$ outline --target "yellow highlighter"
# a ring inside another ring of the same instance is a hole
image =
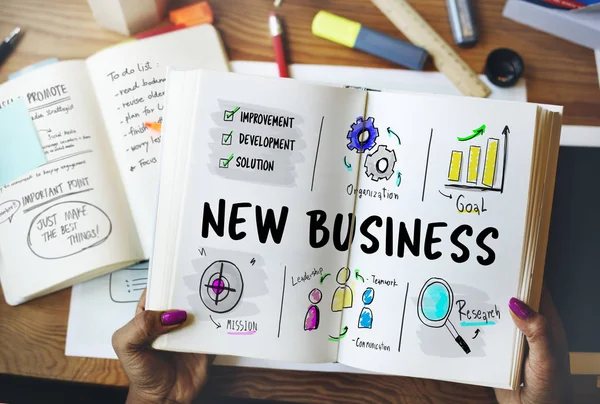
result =
[[[363,26],[359,23],[336,15],[325,11],[320,11],[314,18],[312,26],[312,34],[348,47],[357,49],[393,62],[408,68],[415,70],[423,70],[425,63],[429,56],[426,50],[412,44],[371,29]]]

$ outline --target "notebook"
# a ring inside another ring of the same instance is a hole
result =
[[[144,122],[161,121],[165,106],[163,101],[167,63],[189,68],[228,69],[226,58],[219,38],[213,26],[206,25],[182,30],[139,41],[125,43],[102,51],[85,60],[60,62],[36,70],[0,86],[0,108],[20,98],[26,102],[48,161],[41,167],[0,188],[0,277],[6,302],[15,305],[123,267],[149,257],[153,230],[153,220],[158,186],[160,134],[145,127]]]
[[[134,316],[138,300],[147,279],[147,270],[132,271],[131,269],[122,270],[75,285],[72,289],[65,349],[65,356],[96,357],[117,359],[111,343],[112,334],[128,322]],[[409,91],[460,96],[460,92],[450,83],[442,73],[432,72],[417,72],[406,70],[341,66],[296,64],[289,66],[291,77],[300,80],[330,85],[338,87],[352,86],[395,91]],[[318,363],[318,364],[263,360],[231,356],[217,356],[212,364],[217,365],[329,372],[368,372],[338,364]],[[279,77],[277,65],[271,62],[230,61],[231,71],[239,73],[271,77]],[[495,90],[489,98],[494,99],[514,101],[527,101],[525,80],[520,80],[516,87]],[[128,298],[115,298],[118,287]],[[90,311],[95,313],[95,321],[91,325],[88,319]],[[560,143],[565,140],[564,126]],[[485,83],[486,77],[482,74],[480,77]],[[135,288],[125,288],[134,284]]]
[[[478,99],[340,89],[287,80],[194,70],[169,72],[161,174],[154,245],[148,281],[147,309],[185,309],[193,319],[188,326],[157,339],[155,348],[310,363],[335,362],[370,371],[508,388],[518,386],[524,339],[510,319],[506,303],[514,295],[536,306],[539,299],[560,133],[561,108]]]

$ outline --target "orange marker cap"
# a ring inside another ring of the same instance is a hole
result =
[[[171,11],[169,15],[171,22],[176,25],[180,25],[191,26],[205,24],[213,24],[214,16],[211,6],[206,2],[200,2],[192,5]]]

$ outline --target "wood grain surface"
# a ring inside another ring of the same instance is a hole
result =
[[[477,1],[482,41],[474,49],[458,51],[476,72],[482,72],[488,52],[499,47],[511,47],[525,58],[529,101],[565,105],[565,124],[600,125],[600,92],[592,51],[517,24],[501,17],[504,0]],[[334,374],[231,368],[214,368],[206,394],[267,399],[307,403],[494,403],[495,399],[491,389],[418,379],[369,375]],[[127,386],[127,380],[118,361],[65,357],[64,351],[70,296],[70,289],[16,307],[9,307],[0,295],[0,373],[121,386]],[[0,81],[5,81],[9,74],[33,63],[52,57],[63,59],[81,59],[126,38],[102,29],[95,23],[85,0],[1,0],[0,5],[0,35],[7,33],[18,24],[28,31],[17,50],[0,69]],[[384,16],[367,0],[285,0],[280,12],[285,17],[291,63],[353,65],[377,67],[397,67],[377,58],[351,50],[312,36],[310,30],[311,19],[319,9],[326,9],[397,37],[403,37]],[[215,12],[217,27],[221,33],[231,60],[273,61],[266,16],[272,9],[272,0],[215,0],[210,2]],[[447,41],[452,41],[444,0],[409,0]],[[577,403],[599,403],[600,399],[595,377],[575,377]],[[173,8],[189,2],[181,0],[172,2]],[[94,321],[94,314],[90,313],[89,321]]]

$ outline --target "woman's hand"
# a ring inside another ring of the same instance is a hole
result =
[[[514,297],[509,303],[513,320],[526,337],[529,352],[524,364],[524,385],[515,391],[498,389],[495,390],[496,396],[500,404],[555,404],[572,403],[572,397],[568,349],[565,334],[561,321],[548,292],[544,289],[540,306],[540,313],[536,313],[529,306]]]
[[[208,365],[211,361],[207,355],[160,351],[152,349],[151,344],[159,336],[181,327],[187,319],[187,313],[183,311],[176,311],[158,312],[145,310],[145,290],[138,304],[135,318],[113,334],[112,343],[116,353],[130,382],[127,404],[182,403],[190,403],[198,394],[206,382]]]

